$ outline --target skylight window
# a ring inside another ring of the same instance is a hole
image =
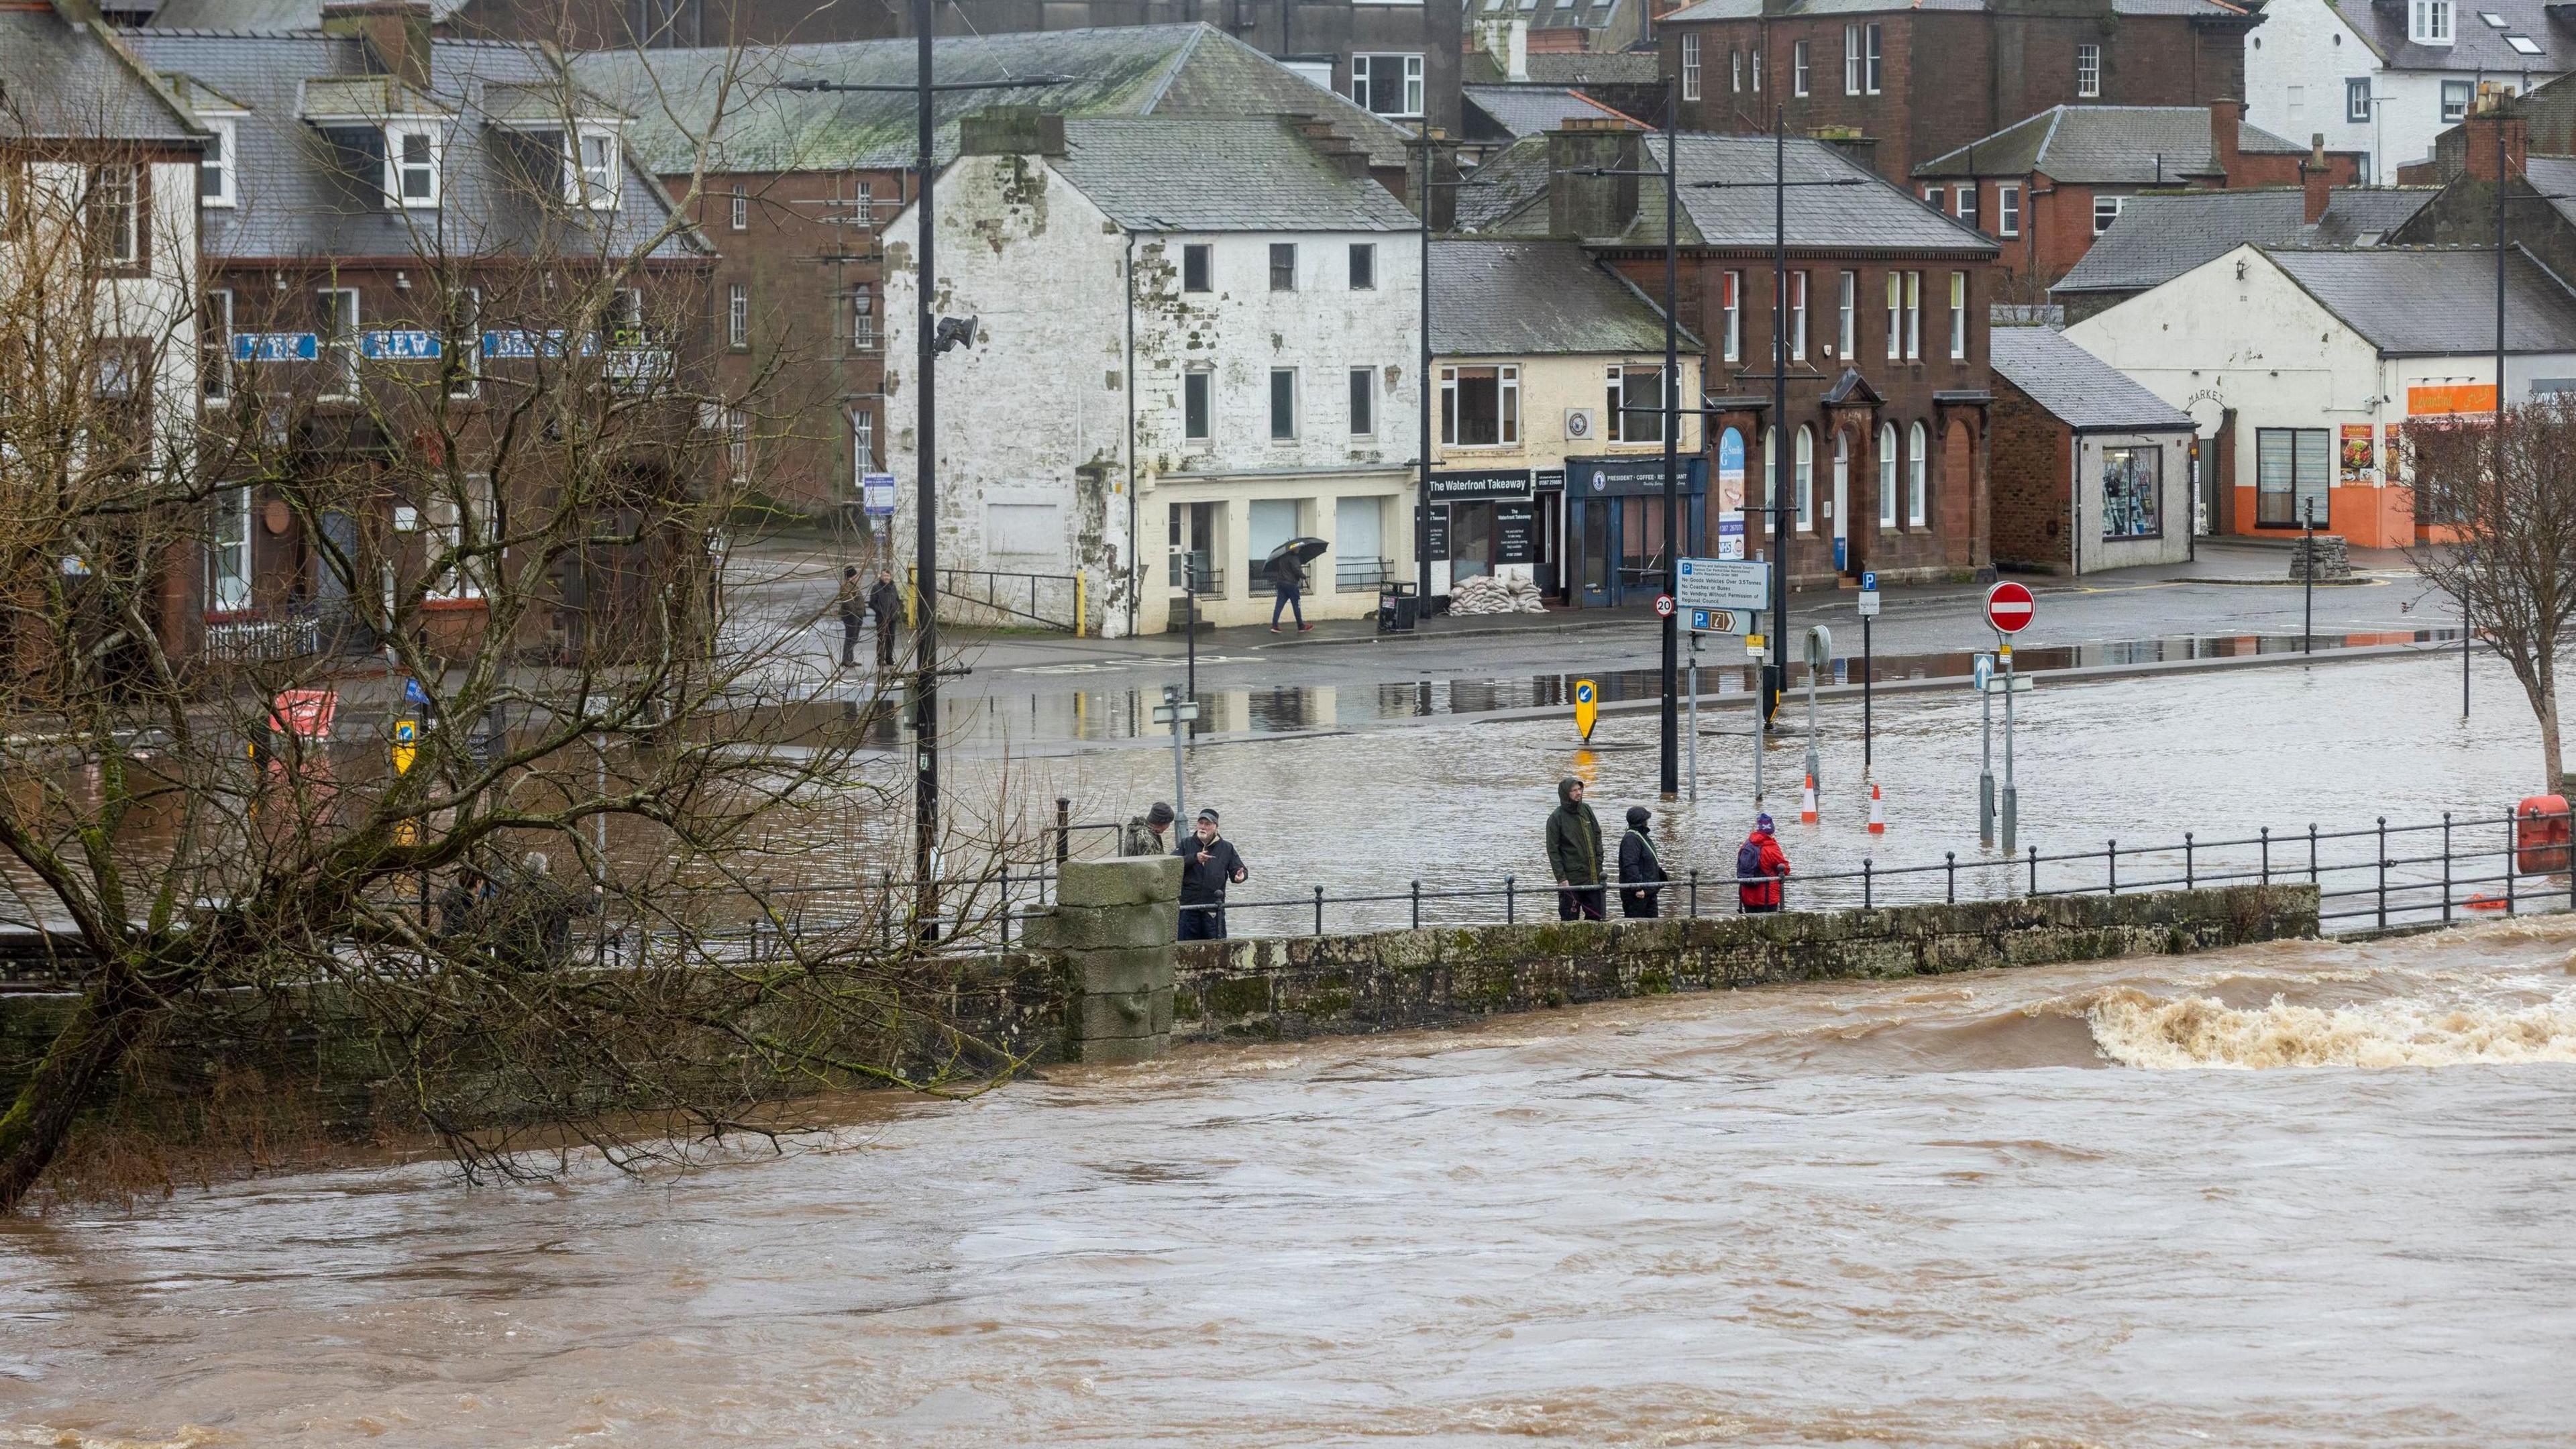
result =
[[[2493,12],[2480,12],[2480,18],[2489,28],[2501,30],[2506,28],[2507,22],[2502,16]]]
[[[2507,35],[2504,40],[2516,53],[2527,56],[2537,56],[2543,54],[2543,47],[2528,36],[2518,35]]]

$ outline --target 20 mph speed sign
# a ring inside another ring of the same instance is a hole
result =
[[[1655,602],[1655,612],[1662,617],[1671,617],[1675,611],[1675,601],[1671,595],[1659,595]]]
[[[1984,607],[1985,617],[1990,626],[2003,634],[2015,634],[2027,627],[2034,617],[2034,599],[2028,588],[2016,582],[2005,581],[1994,585],[1987,596]]]

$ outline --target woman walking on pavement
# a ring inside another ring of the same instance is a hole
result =
[[[1559,911],[1561,920],[1602,920],[1605,914],[1602,838],[1596,816],[1584,801],[1585,787],[1580,779],[1569,776],[1559,782],[1560,805],[1549,816],[1544,834],[1549,866],[1559,888]]]
[[[1652,815],[1644,806],[1631,806],[1626,813],[1627,829],[1623,836],[1619,853],[1620,902],[1625,916],[1631,918],[1655,918],[1659,916],[1659,890],[1666,878],[1646,831]],[[1634,888],[1639,883],[1650,883],[1651,888]]]

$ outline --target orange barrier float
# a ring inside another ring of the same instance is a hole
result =
[[[2527,874],[2562,872],[2569,869],[2570,824],[2568,799],[2562,795],[2551,794],[2524,798],[2515,811],[2515,870]]]

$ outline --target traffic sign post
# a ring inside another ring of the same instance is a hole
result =
[[[1593,681],[1585,679],[1575,681],[1574,714],[1576,726],[1584,743],[1588,743],[1597,721],[1597,688]]]
[[[1678,572],[1675,593],[1671,596],[1681,607],[1695,609],[1721,609],[1757,614],[1769,605],[1769,573],[1767,563],[1704,558],[1684,558],[1677,561]]]
[[[1655,601],[1654,608],[1658,617],[1668,619],[1674,617],[1676,606],[1675,598],[1668,594],[1660,594]]]
[[[1993,659],[1990,655],[1979,653],[1974,658],[1972,669],[1973,682],[1981,697],[1981,769],[1979,789],[1979,835],[1981,848],[1994,845],[1995,806],[1995,785],[1992,768],[1992,723],[1991,692],[1988,687],[1992,674]]]
[[[2017,795],[2013,769],[2014,755],[2013,653],[2008,637],[1999,645],[2005,673],[2005,769],[2001,806],[2001,844],[2003,852],[2009,857],[2016,849]]]
[[[1819,676],[1831,667],[1832,645],[1829,629],[1824,625],[1809,626],[1804,641],[1804,653],[1807,670],[1807,745],[1805,757],[1805,769],[1808,780],[1814,783],[1821,796],[1820,764],[1816,743],[1817,735],[1816,705]]]
[[[1756,632],[1747,635],[1747,648],[1755,668],[1757,685],[1755,703],[1756,727],[1754,734],[1754,809],[1757,814],[1763,810],[1766,797],[1764,785],[1764,758],[1767,748],[1767,728],[1768,714],[1760,685],[1768,666],[1768,654],[1764,635]]]
[[[1984,615],[1990,627],[2003,635],[2017,634],[2031,623],[2035,613],[2035,601],[2029,589],[2024,585],[2011,581],[2002,581],[1992,586],[1985,600]]]
[[[1690,636],[1687,668],[1688,674],[1688,800],[1695,805],[1697,798],[1697,703],[1699,692],[1697,677],[1698,659],[1703,646],[1703,636],[1695,630]]]
[[[1874,760],[1873,755],[1874,725],[1873,696],[1874,674],[1872,639],[1872,623],[1879,610],[1880,597],[1875,571],[1865,571],[1862,576],[1858,605],[1863,634],[1864,745],[1864,783],[1873,779]]]
[[[1195,700],[1183,697],[1179,686],[1166,684],[1163,688],[1163,704],[1154,707],[1151,716],[1153,722],[1170,724],[1172,731],[1175,776],[1175,802],[1176,820],[1187,821],[1184,769],[1184,745],[1188,724],[1199,718],[1201,708]]]

